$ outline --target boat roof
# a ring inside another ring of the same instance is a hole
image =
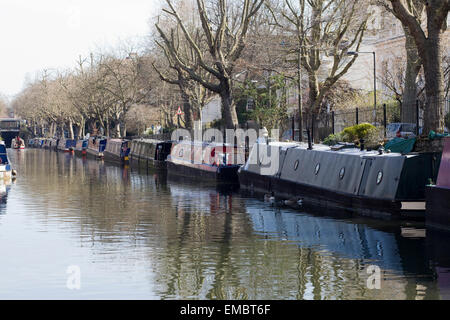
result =
[[[362,157],[391,157],[406,156],[399,153],[389,152],[384,152],[381,154],[376,150],[370,150],[372,151],[365,150],[361,151],[359,148],[348,145],[338,145],[340,146],[345,146],[341,148],[337,148],[337,146],[329,146],[321,144],[313,144],[313,151],[319,151],[335,153],[354,155],[358,155]],[[268,144],[271,146],[275,146],[279,147],[284,150],[292,148],[299,149],[308,149],[308,143],[302,142],[283,142],[275,141]],[[259,144],[265,144],[264,142]],[[410,156],[415,156],[413,155],[407,155]]]
[[[136,142],[153,143],[161,143],[166,141],[154,139],[146,139],[142,138],[140,139],[134,139],[131,141]]]

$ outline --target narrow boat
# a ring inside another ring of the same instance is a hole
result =
[[[88,145],[88,140],[79,140],[75,142],[77,143],[76,144],[74,150],[75,154],[81,156],[85,156],[87,152],[86,152]]]
[[[4,141],[0,141],[0,180],[3,182],[10,182],[12,177],[12,169],[8,158],[7,151]]]
[[[46,139],[44,138],[38,138],[36,148],[44,148],[45,143]]]
[[[446,137],[444,141],[444,146],[439,169],[437,180],[435,185],[426,185],[426,224],[429,226],[450,231],[450,137]]]
[[[106,161],[110,161],[122,164],[128,164],[129,162],[130,144],[132,143],[128,140],[122,139],[109,139],[106,144],[104,151],[104,158]]]
[[[28,147],[31,148],[35,147],[36,146],[35,143],[37,142],[36,138],[32,138],[28,140]]]
[[[74,149],[76,144],[76,140],[72,139],[68,139],[62,138],[58,141],[57,149],[61,151],[68,152],[72,152]]]
[[[171,151],[173,143],[172,141],[165,141],[150,139],[135,139],[131,141],[130,156],[130,161],[132,165],[141,166],[156,169],[167,169],[166,160]]]
[[[307,144],[274,142],[269,144],[261,143],[254,144],[247,163],[238,171],[241,188],[253,191],[266,193],[276,198],[289,199],[302,204],[342,210],[363,215],[390,218],[394,217],[417,218],[423,219],[425,211],[425,186],[430,178],[433,179],[436,153],[414,153],[403,155],[399,153],[385,153],[381,151],[362,151],[356,148],[345,146],[332,148],[322,145],[315,145],[313,149],[309,149]]]
[[[43,145],[41,146],[45,149],[50,149],[51,147],[52,140],[53,140],[55,139],[51,139],[47,138],[43,140]]]
[[[92,156],[98,159],[102,159],[104,156],[104,151],[107,143],[107,139],[105,137],[99,136],[94,136],[89,138],[88,142],[87,155]]]
[[[25,141],[18,136],[14,138],[13,138],[11,142],[11,145],[12,149],[17,149],[22,150],[20,149],[25,149]]]
[[[184,140],[174,143],[170,154],[167,158],[167,169],[169,175],[179,175],[215,181],[217,182],[238,183],[237,171],[244,162],[244,149],[233,145],[220,143],[189,141]]]

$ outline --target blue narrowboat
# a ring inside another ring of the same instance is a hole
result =
[[[111,161],[123,164],[129,164],[129,158],[131,141],[123,139],[108,139],[104,152],[104,160]]]
[[[0,141],[0,179],[7,182],[11,180],[12,176],[12,170],[8,157],[6,147],[4,141]]]
[[[92,156],[98,159],[102,159],[104,156],[104,151],[107,143],[107,139],[105,137],[99,136],[94,136],[89,138],[88,142],[88,146],[86,150],[87,151],[87,155]]]
[[[62,138],[58,141],[57,149],[61,151],[68,152],[69,152],[73,151],[76,145],[76,140],[72,139],[68,139]]]
[[[85,156],[87,152],[86,151],[88,147],[88,140],[79,140],[75,142],[77,143],[76,144],[74,150],[76,155],[83,156]]]
[[[35,147],[35,142],[37,141],[36,138],[32,138],[28,140],[28,147],[31,148]]]

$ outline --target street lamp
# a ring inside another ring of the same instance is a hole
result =
[[[373,52],[363,52],[349,51],[348,50],[347,55],[357,56],[362,53],[363,54],[373,54],[373,68],[374,86],[374,118],[376,115],[376,109],[377,103],[376,99],[377,95],[376,82],[376,54],[373,50]]]

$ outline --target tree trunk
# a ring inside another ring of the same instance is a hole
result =
[[[116,138],[120,138],[121,137],[120,126],[120,122],[118,121],[116,121],[115,125],[114,134]]]
[[[223,89],[220,94],[222,106],[222,116],[225,122],[226,129],[234,129],[238,124],[238,120],[236,111],[236,107],[233,100],[232,95],[232,90],[228,80],[222,83]]]
[[[69,119],[69,123],[68,127],[69,131],[69,139],[74,139],[73,123],[71,119]]]
[[[444,126],[444,112],[443,108],[444,98],[444,78],[442,68],[442,61],[441,34],[440,29],[434,30],[429,26],[427,44],[425,48],[424,71],[425,81],[426,103],[424,117],[424,124],[423,133],[426,134],[431,130],[439,132],[443,132]]]
[[[416,123],[416,111],[417,89],[417,85],[416,80],[419,73],[422,64],[418,54],[414,39],[410,33],[408,27],[403,27],[406,39],[405,42],[405,46],[407,57],[407,62],[405,74],[405,84],[402,102],[401,105],[401,121],[408,123]]]

